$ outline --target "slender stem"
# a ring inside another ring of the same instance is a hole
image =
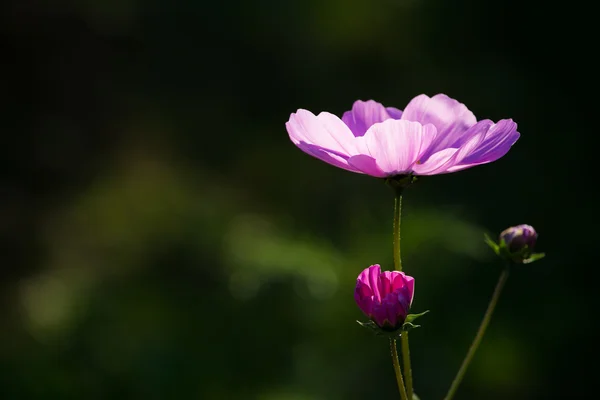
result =
[[[451,400],[455,394],[476,351],[485,333],[487,327],[490,321],[495,308],[503,288],[509,275],[509,268],[506,266],[500,276],[493,294],[485,314],[480,325],[476,335],[455,378],[454,379],[450,388],[444,400]]]
[[[394,211],[393,236],[393,242],[394,266],[396,271],[402,271],[401,250],[400,241],[401,243],[401,223],[402,201],[402,189],[396,188],[395,192]],[[406,388],[408,399],[412,400],[413,391],[412,372],[410,357],[408,337],[408,332],[403,332],[401,336],[401,341],[404,373],[406,380]]]
[[[393,363],[395,373],[400,394],[402,400],[408,400],[408,399],[400,367],[399,359],[397,353],[396,340],[390,337],[390,346]]]
[[[401,218],[402,200],[402,189],[395,189],[394,214],[394,219],[393,228],[394,232],[393,239],[393,244],[394,266],[395,270],[402,271],[401,253],[400,240]]]
[[[410,356],[408,335],[408,331],[404,331],[406,332],[402,332],[401,338],[401,342],[403,362],[403,368],[404,374],[406,381],[406,388],[408,399],[412,400],[413,396],[413,389],[412,372]]]

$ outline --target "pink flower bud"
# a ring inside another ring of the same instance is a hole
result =
[[[414,278],[406,275],[402,272],[396,271],[389,271],[381,272],[380,265],[376,264],[367,268],[358,276],[355,292],[355,299],[357,304],[361,311],[381,328],[388,330],[395,330],[401,327],[405,320],[412,302],[414,291]]]

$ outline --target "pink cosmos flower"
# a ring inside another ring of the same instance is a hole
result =
[[[365,315],[382,328],[395,330],[401,327],[405,320],[411,305],[414,293],[414,278],[406,275],[402,272],[396,271],[389,271],[381,272],[380,265],[376,264],[367,268],[358,276],[355,291],[355,299],[358,306]]]
[[[382,178],[400,175],[433,175],[453,172],[494,161],[504,156],[518,139],[517,124],[510,119],[503,119],[496,123],[487,119],[479,121],[465,105],[443,94],[432,96],[420,95],[411,100],[403,111],[372,101],[356,101],[350,111],[345,112],[341,119],[327,111],[316,115],[302,108],[291,115],[286,127],[291,140],[303,151],[332,165],[354,172]]]

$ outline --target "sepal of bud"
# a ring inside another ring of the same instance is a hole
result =
[[[383,336],[393,338],[397,338],[401,336],[403,332],[407,332],[410,330],[420,327],[422,325],[417,325],[413,323],[416,319],[428,313],[430,311],[428,310],[421,313],[415,314],[408,314],[404,322],[400,328],[395,329],[383,328],[379,326],[373,321],[369,321],[365,322],[357,321],[358,324],[373,331],[377,336]]]

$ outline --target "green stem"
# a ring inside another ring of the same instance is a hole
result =
[[[397,353],[396,340],[390,337],[390,346],[394,369],[400,394],[402,400],[408,400],[408,399],[400,367],[399,359]]]
[[[509,268],[506,266],[500,276],[493,294],[485,314],[480,325],[476,335],[455,378],[454,379],[450,388],[444,400],[451,400],[455,394],[477,349],[485,333],[487,327],[490,321],[498,300],[509,275]]]
[[[404,331],[406,332],[402,332],[401,338],[401,342],[403,362],[403,367],[404,373],[406,380],[406,388],[408,399],[412,400],[413,396],[413,390],[412,373],[410,356],[408,336],[408,331]]]
[[[401,250],[400,241],[401,243],[401,223],[402,201],[402,188],[396,188],[395,191],[394,212],[393,235],[393,242],[394,266],[396,271],[402,271]],[[412,370],[411,366],[408,337],[408,332],[403,332],[401,336],[401,341],[404,373],[406,380],[406,388],[408,399],[412,400],[413,392]]]
[[[393,228],[394,232],[393,239],[394,269],[398,271],[402,271],[401,253],[400,240],[401,216],[402,200],[402,189],[395,189],[394,214],[394,219]]]

